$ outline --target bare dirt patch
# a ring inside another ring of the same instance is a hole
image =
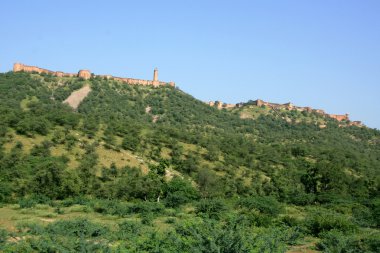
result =
[[[63,103],[67,103],[71,107],[74,109],[77,109],[80,104],[87,96],[90,92],[91,90],[90,86],[86,85],[80,89],[73,92],[71,94]]]

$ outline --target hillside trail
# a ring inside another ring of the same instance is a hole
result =
[[[89,85],[86,85],[80,89],[72,92],[69,97],[64,100],[63,103],[67,103],[68,105],[74,109],[77,109],[80,104],[87,96],[91,91],[91,89]]]

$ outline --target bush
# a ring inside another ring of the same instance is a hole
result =
[[[91,202],[91,206],[95,212],[101,213],[104,214],[116,215],[120,217],[124,217],[130,214],[131,212],[130,205],[125,203],[120,203],[116,201],[101,200],[98,200]]]
[[[376,226],[375,221],[373,217],[370,209],[364,206],[361,205],[357,205],[352,208],[352,214],[355,220],[355,224],[356,223],[360,226],[370,227],[374,227]]]
[[[317,248],[326,252],[358,252],[375,253],[380,252],[380,233],[378,232],[368,234],[368,233],[357,234],[351,235],[347,235],[337,230],[333,230],[322,234],[322,240],[317,244]]]
[[[83,196],[79,196],[77,197],[73,197],[64,199],[60,204],[64,207],[68,207],[74,205],[89,205],[90,201],[89,199]]]
[[[130,239],[139,235],[142,228],[141,224],[137,223],[139,222],[131,221],[125,221],[119,224],[119,229],[117,233],[117,236],[119,240],[121,240]]]
[[[49,234],[56,235],[70,236],[81,237],[81,236],[86,238],[93,237],[98,237],[103,236],[109,233],[109,229],[103,226],[89,221],[85,219],[75,219],[73,220],[63,220],[52,223],[49,224],[46,228]]]
[[[167,207],[171,207],[175,208],[180,206],[181,205],[189,202],[189,199],[180,192],[176,192],[172,193],[169,193],[165,199],[165,204]]]
[[[4,229],[0,229],[0,244],[5,243],[8,237],[8,232]]]
[[[145,213],[141,215],[141,223],[145,225],[150,225],[152,224],[154,219],[154,215],[151,213]]]
[[[32,208],[36,206],[38,204],[47,204],[51,205],[52,203],[51,199],[43,195],[31,195],[31,196],[20,199],[18,203],[21,209],[22,208]]]
[[[270,227],[272,224],[273,217],[269,215],[265,214],[261,214],[256,212],[253,212],[249,211],[249,213],[245,214],[246,218],[250,223],[251,224],[258,227]]]
[[[166,192],[165,205],[169,207],[177,207],[181,205],[197,199],[199,198],[199,194],[198,193],[191,184],[187,181],[178,177],[174,177],[171,181],[166,184],[165,191]]]
[[[155,202],[151,202],[146,201],[142,202],[138,202],[130,206],[129,209],[130,213],[138,213],[143,215],[144,214],[152,213],[157,214],[161,213],[165,208],[164,208],[163,204]]]
[[[34,235],[40,235],[45,233],[46,232],[44,227],[41,225],[34,223],[21,223],[17,225],[17,227],[18,231],[23,232],[25,232]]]
[[[374,217],[375,223],[377,228],[380,228],[380,198],[377,198],[371,201],[371,205],[372,217]]]
[[[311,204],[315,201],[315,196],[316,195],[303,192],[293,192],[289,197],[289,202],[296,205],[301,206],[303,206]]]
[[[260,211],[260,213],[266,214],[274,217],[278,216],[283,210],[283,207],[275,198],[271,197],[260,196],[256,196],[254,197],[249,197],[241,199],[237,204],[241,206],[250,209],[250,210],[255,209],[259,211]]]
[[[171,217],[170,217],[166,219],[165,222],[167,224],[175,224],[176,223],[176,219]]]
[[[344,232],[350,232],[355,231],[357,227],[345,216],[336,213],[325,211],[318,211],[310,214],[306,217],[305,224],[310,234],[315,236],[319,236],[319,234],[324,233],[331,230],[336,230]]]
[[[199,214],[203,214],[213,219],[219,219],[223,211],[227,210],[227,208],[223,200],[219,199],[202,199],[196,206],[196,213]]]

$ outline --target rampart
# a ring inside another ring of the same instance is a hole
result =
[[[362,123],[359,121],[350,121],[349,115],[347,114],[343,115],[329,114],[324,111],[325,110],[317,109],[313,109],[310,107],[302,107],[296,106],[291,103],[280,104],[267,102],[260,99],[258,99],[254,101],[250,101],[246,103],[228,104],[220,101],[210,102],[208,102],[209,105],[216,108],[221,109],[238,108],[247,105],[251,105],[259,107],[268,107],[274,110],[284,110],[293,111],[293,110],[302,112],[305,111],[310,113],[313,112],[339,121],[340,122],[345,121],[350,124],[348,125],[362,126]]]
[[[97,75],[91,74],[90,70],[79,70],[78,74],[70,73],[66,73],[59,71],[53,71],[41,68],[34,66],[30,66],[19,63],[15,63],[13,67],[13,72],[18,72],[22,71],[31,73],[48,74],[59,77],[80,77],[85,79],[89,79],[93,77],[98,77],[120,81],[127,84],[134,85],[152,86],[156,87],[161,86],[165,86],[167,85],[175,87],[175,82],[163,82],[158,80],[158,71],[156,68],[154,71],[153,80],[147,80],[130,78],[116,77],[109,75]]]

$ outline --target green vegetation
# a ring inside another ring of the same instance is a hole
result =
[[[45,75],[8,72],[0,76],[0,251],[5,252],[283,252],[295,250],[303,245],[324,252],[380,252],[380,190],[380,131],[352,126],[340,127],[338,122],[312,114],[282,112],[281,116],[263,108],[243,108],[231,111],[215,109],[172,87],[157,88],[127,85],[113,80],[94,78],[85,81],[77,78],[61,78]],[[87,83],[93,89],[76,111],[61,102],[73,91]],[[318,125],[323,123],[328,127],[322,129]]]

